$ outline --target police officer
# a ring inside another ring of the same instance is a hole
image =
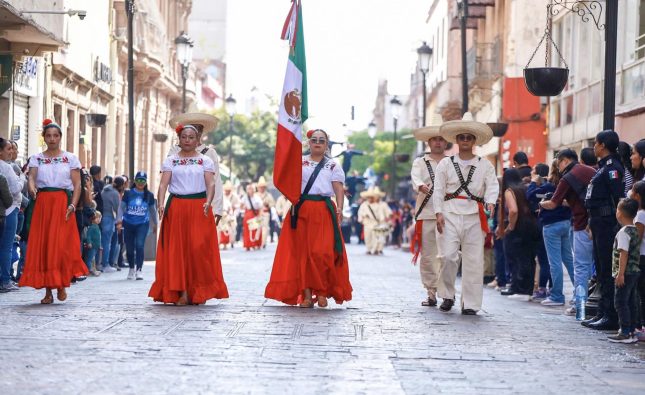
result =
[[[594,145],[594,152],[599,161],[599,169],[592,179],[588,187],[585,201],[585,205],[589,212],[589,227],[592,232],[594,256],[598,283],[600,287],[601,297],[598,304],[598,311],[595,317],[581,323],[585,326],[599,330],[614,330],[618,328],[617,316],[614,306],[614,282],[612,276],[612,252],[614,239],[619,227],[615,216],[617,204],[624,195],[624,168],[617,153],[619,138],[618,134],[612,130],[604,130],[597,134]]]

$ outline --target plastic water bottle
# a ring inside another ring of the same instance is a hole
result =
[[[585,310],[587,298],[586,293],[586,289],[582,285],[578,285],[575,290],[575,295],[576,317],[576,321],[581,321],[586,318],[586,314]]]

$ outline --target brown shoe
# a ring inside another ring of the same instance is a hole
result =
[[[450,311],[454,305],[454,300],[452,299],[444,299],[442,303],[439,308],[440,308],[441,311],[446,312]]]

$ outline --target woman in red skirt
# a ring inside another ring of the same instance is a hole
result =
[[[162,175],[158,193],[159,199],[159,216],[162,221],[157,251],[155,280],[148,294],[156,301],[178,305],[201,304],[212,298],[228,298],[228,293],[222,272],[217,236],[216,221],[211,210],[211,203],[215,194],[215,177],[219,177],[219,172],[210,158],[196,151],[199,143],[197,127],[191,125],[180,125],[175,129],[179,136],[180,151],[166,158],[162,166]],[[163,203],[168,190],[170,195],[165,205]]]
[[[70,286],[71,278],[86,275],[88,270],[81,257],[81,244],[74,213],[81,194],[80,162],[76,156],[60,149],[62,134],[60,126],[47,118],[43,123],[43,137],[47,146],[47,150],[31,157],[29,163],[29,190],[33,205],[24,270],[19,282],[19,286],[27,286],[39,289],[46,288],[45,297],[41,300],[41,304],[50,304],[54,301],[52,290],[56,288],[58,301],[65,301],[67,297],[65,288]]]
[[[298,304],[302,307],[313,307],[316,300],[319,307],[327,307],[327,298],[331,297],[339,304],[352,298],[352,289],[349,279],[348,262],[340,229],[344,196],[343,188],[345,177],[343,170],[337,163],[325,156],[329,142],[328,134],[319,129],[307,133],[311,154],[302,157],[302,165],[301,200],[294,206],[295,214],[292,210],[286,216],[279,239],[270,280],[265,291],[265,297],[293,305]],[[320,170],[311,187],[307,189],[307,184],[321,161]]]
[[[251,249],[259,249],[262,245],[262,221],[261,216],[263,208],[263,203],[260,197],[255,194],[255,187],[252,183],[246,186],[246,195],[241,200],[241,205],[245,210],[243,220],[243,242],[244,248],[248,251]]]

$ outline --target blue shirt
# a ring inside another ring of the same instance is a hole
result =
[[[155,224],[157,223],[155,214],[156,210],[154,201],[154,197],[151,192],[147,192],[147,199],[144,199],[144,191],[139,191],[135,189],[132,189],[125,192],[123,196],[119,213],[120,215],[122,212],[122,221],[131,225],[137,225],[149,223],[151,218]]]
[[[545,182],[539,187],[535,182],[531,182],[527,189],[527,199],[532,207],[535,206],[539,208],[538,219],[542,225],[548,225],[557,222],[567,220],[571,220],[571,211],[569,207],[563,206],[559,206],[552,210],[548,210],[540,207],[538,204],[542,199],[536,195],[543,195],[549,193],[554,193],[556,189],[555,185],[549,182]]]

